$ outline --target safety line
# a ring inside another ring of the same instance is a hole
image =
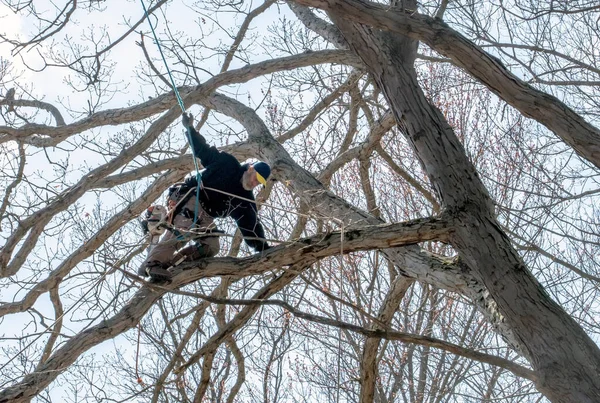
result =
[[[151,23],[148,11],[143,0],[140,0],[147,20],[152,32],[156,44],[166,69],[170,79],[171,85],[183,114],[185,114],[185,106],[173,78],[172,74],[165,57],[161,46],[152,23]],[[196,171],[197,179],[200,178],[200,170],[194,154],[190,128],[186,128],[187,139],[192,150],[192,155]],[[198,183],[196,191],[196,196],[194,216],[194,223],[198,219],[200,182],[198,179]]]
[[[253,203],[259,205],[269,207],[273,209],[278,210],[285,212],[301,217],[308,218],[323,219],[335,222],[343,228],[344,226],[344,222],[338,218],[322,215],[313,215],[305,214],[290,210],[270,204],[265,202],[261,202],[251,199],[247,198],[231,193],[219,189],[203,186],[202,189],[210,190],[219,193],[235,198]]]
[[[170,79],[172,88],[173,88],[175,94],[180,107],[181,107],[182,113],[185,113],[185,107],[183,101],[175,84],[173,77],[169,68],[158,39],[156,33],[152,24],[149,17],[148,11],[143,0],[140,0],[145,13],[146,18],[150,27],[156,44]]]

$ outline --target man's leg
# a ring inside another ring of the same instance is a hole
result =
[[[219,250],[219,241],[218,236],[213,236],[209,237],[197,239],[191,244],[178,251],[173,257],[171,261],[171,265],[177,265],[183,262],[188,262],[197,260],[203,258],[212,257],[218,254]]]
[[[180,263],[183,261],[190,261],[205,257],[211,257],[216,255],[219,251],[219,237],[214,237],[198,238],[194,244],[187,247],[176,253],[176,252],[190,240],[191,236],[181,239],[171,231],[167,230],[157,245],[150,251],[146,260],[142,266],[138,271],[139,275],[149,276],[155,279],[163,281],[170,280],[173,276],[167,269],[172,266]],[[191,228],[194,220],[195,197],[191,197],[179,213],[173,219],[173,227],[187,230]],[[199,206],[197,221],[197,225],[194,226],[198,232],[214,227],[214,219],[210,216]]]
[[[169,281],[172,277],[171,273],[167,270],[169,261],[178,248],[182,246],[183,242],[176,237],[172,232],[167,230],[163,235],[158,243],[152,248],[151,248],[145,261],[139,268],[138,273],[141,276],[148,276],[156,280],[163,281]]]
[[[176,265],[184,261],[192,261],[203,258],[215,256],[219,251],[219,236],[210,236],[208,237],[200,237],[195,239],[193,244],[185,247],[176,253],[171,261],[171,265]],[[210,231],[214,226],[214,219],[210,216],[199,206],[196,223],[193,228],[195,232],[201,233]],[[181,218],[175,217],[174,222],[183,222],[189,218],[189,225],[193,220],[195,204],[195,198],[191,197],[182,210]]]

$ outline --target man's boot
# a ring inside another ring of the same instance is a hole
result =
[[[197,260],[203,258],[207,257],[211,257],[215,255],[208,246],[201,244],[196,242],[196,243],[185,247],[178,251],[173,257],[170,262],[170,266],[176,266],[183,262],[189,262]]]
[[[156,260],[148,262],[144,265],[142,265],[138,271],[139,276],[146,276],[151,278],[152,280],[160,282],[170,282],[172,279],[172,273],[167,270],[164,264]]]

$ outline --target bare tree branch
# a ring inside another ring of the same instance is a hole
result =
[[[280,306],[294,315],[306,320],[348,330],[359,333],[373,339],[383,339],[394,340],[442,349],[461,356],[504,368],[514,373],[518,376],[537,382],[538,378],[533,371],[503,358],[479,352],[437,339],[430,337],[404,333],[391,330],[378,328],[373,330],[341,321],[303,312],[295,308],[288,303],[283,301],[263,298],[254,298],[250,300],[222,299],[197,294],[190,293],[187,295],[202,298],[214,303],[220,304],[243,305],[250,307],[254,307],[253,312],[260,306],[271,305]],[[381,316],[389,316],[393,314],[394,307],[390,305],[386,308],[390,311]],[[394,295],[394,302],[399,302],[398,295]]]
[[[569,145],[583,158],[600,168],[600,144],[597,140],[600,136],[600,131],[587,122],[570,108],[556,98],[537,90],[519,79],[505,68],[500,61],[486,53],[466,38],[441,21],[419,14],[411,15],[395,9],[363,0],[301,0],[297,2],[307,6],[312,6],[338,13],[346,18],[381,29],[409,36],[425,43],[440,54],[450,58],[453,62],[483,83],[492,91],[526,116],[534,119],[543,124]]]
[[[0,143],[12,140],[17,140],[40,147],[56,145],[70,136],[98,126],[123,124],[147,118],[164,111],[176,104],[175,95],[171,92],[132,107],[107,110],[96,113],[78,122],[59,127],[55,127],[37,124],[27,124],[20,128],[13,128],[5,126],[0,126]],[[178,88],[186,104],[196,103],[195,99],[205,97],[221,86],[244,82],[263,75],[285,70],[323,63],[353,64],[356,59],[347,51],[328,50],[317,52],[309,52],[297,55],[270,60],[234,70],[228,71],[213,77],[197,87],[182,87]],[[35,138],[36,133],[44,136]],[[190,99],[185,98],[189,95]]]

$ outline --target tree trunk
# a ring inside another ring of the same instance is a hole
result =
[[[428,103],[418,83],[413,61],[416,53],[416,41],[400,35],[377,31],[362,25],[344,20],[341,16],[329,14],[351,46],[363,61],[383,92],[399,123],[415,150],[446,210],[460,220],[449,241],[463,260],[487,288],[504,318],[513,331],[540,380],[535,386],[553,402],[590,403],[600,401],[600,350],[582,329],[546,292],[528,270],[495,219],[493,203],[457,137],[439,110]]]

